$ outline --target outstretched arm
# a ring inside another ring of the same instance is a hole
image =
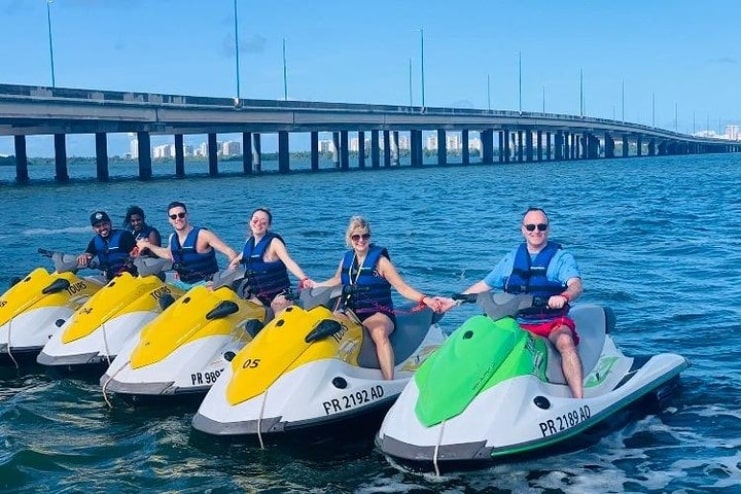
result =
[[[300,280],[300,284],[299,287],[306,287],[310,288],[316,285],[316,284],[313,280],[309,279],[301,268],[291,257],[288,253],[285,244],[277,238],[272,238],[271,245],[276,256],[285,264],[286,268]]]
[[[430,297],[415,289],[406,283],[388,258],[384,257],[380,257],[378,264],[378,273],[382,276],[403,296],[408,299],[428,306],[436,311],[442,310],[441,302],[438,297]]]
[[[341,284],[341,274],[342,262],[340,262],[337,271],[333,277],[329,279],[324,281],[325,282],[314,283],[314,286],[335,286]]]
[[[165,247],[158,246],[153,244],[149,239],[142,239],[137,242],[137,246],[140,250],[148,249],[158,257],[164,259],[173,260],[171,251],[169,246]]]
[[[210,246],[225,255],[228,259],[230,263],[237,257],[237,253],[227,245],[217,236],[212,232],[208,230],[202,229],[199,233],[199,240],[205,241],[208,246]]]

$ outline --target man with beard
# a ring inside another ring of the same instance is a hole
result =
[[[93,230],[96,234],[89,243],[85,252],[77,257],[78,267],[88,267],[93,257],[97,257],[99,262],[98,269],[103,271],[108,280],[125,271],[137,276],[137,270],[129,261],[130,256],[136,245],[133,235],[128,231],[124,230],[112,229],[110,217],[103,211],[97,211],[90,215],[90,220]]]

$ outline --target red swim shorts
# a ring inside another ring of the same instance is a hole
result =
[[[529,324],[527,323],[520,323],[520,326],[525,329],[536,335],[548,338],[552,332],[562,326],[568,327],[571,333],[575,345],[578,345],[579,341],[579,337],[576,331],[574,321],[570,318],[566,316],[547,321]]]

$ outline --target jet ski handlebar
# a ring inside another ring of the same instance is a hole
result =
[[[530,308],[546,307],[548,303],[548,297],[534,297],[528,294],[512,294],[500,292],[496,293],[490,292],[483,292],[472,294],[453,294],[451,298],[460,304],[465,303],[475,303],[482,307],[487,315],[492,319],[496,321],[505,317],[514,317],[522,310]]]
[[[37,248],[37,252],[45,257],[51,258],[54,264],[56,273],[69,272],[76,272],[79,268],[77,261],[77,257],[73,255],[41,248]],[[87,267],[93,269],[99,269],[99,263],[96,258],[89,262]]]

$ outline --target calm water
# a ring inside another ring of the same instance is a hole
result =
[[[541,205],[550,212],[554,238],[563,242],[577,257],[587,288],[582,300],[611,306],[619,317],[614,339],[628,353],[674,352],[684,354],[693,365],[683,373],[681,393],[659,414],[644,414],[585,448],[544,459],[501,464],[482,471],[449,474],[439,479],[405,471],[390,464],[372,445],[372,426],[350,438],[316,438],[282,441],[262,452],[256,444],[214,441],[192,433],[189,423],[196,406],[132,408],[117,400],[112,411],[105,406],[95,377],[59,377],[37,368],[21,371],[0,369],[0,492],[162,491],[177,492],[528,492],[532,493],[633,492],[739,492],[741,479],[741,252],[738,248],[741,228],[741,156],[684,157],[457,168],[225,178],[84,183],[1,186],[0,286],[47,261],[36,254],[37,247],[80,252],[92,235],[87,220],[90,211],[101,208],[120,218],[129,204],[141,204],[152,224],[167,232],[164,207],[172,199],[186,202],[195,224],[208,226],[236,249],[242,243],[248,214],[255,206],[268,205],[274,213],[274,229],[286,238],[290,252],[313,279],[330,278],[343,251],[343,232],[349,216],[360,212],[371,220],[375,241],[386,246],[407,281],[428,293],[450,294],[481,278],[496,261],[520,239],[518,225],[521,212],[529,205]],[[450,331],[477,310],[471,307],[454,309],[441,322]]]

